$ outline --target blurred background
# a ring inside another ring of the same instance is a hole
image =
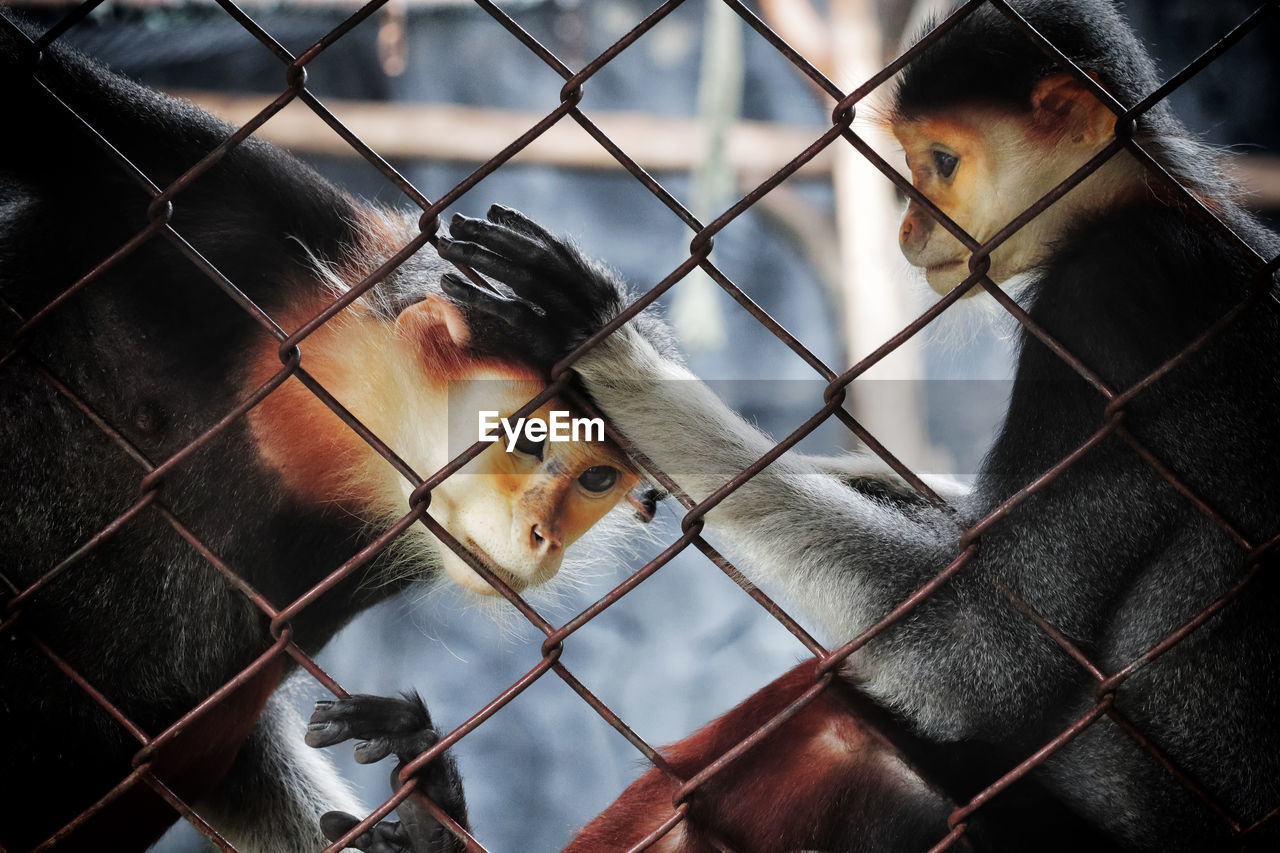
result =
[[[705,224],[806,148],[829,127],[833,102],[735,14],[719,3],[693,0],[674,11],[588,81],[580,108]],[[559,104],[563,79],[470,0],[391,0],[307,66],[309,90],[429,199],[439,198]],[[891,185],[848,146],[837,142],[717,235],[711,261],[826,364],[841,372],[907,324],[935,299],[897,254],[895,225],[902,206]],[[569,639],[562,661],[651,745],[677,740],[744,698],[806,656],[801,644],[698,552],[689,550]],[[476,836],[493,851],[556,851],[646,767],[641,755],[555,676],[545,676],[458,745]],[[961,303],[853,384],[849,407],[869,429],[916,472],[971,475],[998,426],[1006,398],[1014,328],[978,300]],[[404,596],[360,617],[323,651],[319,662],[351,692],[421,691],[440,729],[450,731],[536,664],[541,638],[515,613],[499,618],[446,591]],[[453,209],[475,216],[500,201],[573,238],[639,289],[655,285],[689,256],[690,229],[571,120],[564,120],[465,195]],[[236,125],[245,122],[286,87],[282,63],[221,9],[207,0],[111,0],[62,38],[119,72],[192,100]],[[700,271],[683,279],[662,300],[692,367],[743,415],[782,438],[821,406],[825,382]],[[1231,162],[1262,212],[1280,210],[1279,26],[1273,18],[1172,96],[1174,108],[1207,142],[1230,147]],[[877,72],[943,3],[926,0],[762,0],[749,6],[845,92]],[[513,0],[498,5],[572,69],[579,69],[640,22],[658,4],[639,0]],[[1247,16],[1258,0],[1131,0],[1121,3],[1169,76]],[[291,149],[340,186],[379,205],[408,206],[410,200],[297,101],[267,122],[257,135]],[[654,525],[618,548],[594,549],[579,581],[537,605],[557,625],[594,602],[679,535],[678,513],[668,501]],[[360,7],[349,0],[246,0],[243,11],[297,55]],[[339,747],[331,752],[370,808],[387,798],[387,766],[359,767]],[[846,428],[832,421],[805,440],[803,450],[835,453],[855,446]],[[205,849],[200,834],[180,824],[156,848],[169,853]],[[71,8],[58,0],[9,4],[50,25]],[[304,675],[290,686],[302,712],[325,691]],[[896,164],[891,145],[860,119],[854,127]]]

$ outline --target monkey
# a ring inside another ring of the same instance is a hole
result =
[[[734,850],[904,851],[928,849],[948,832],[948,819],[958,806],[952,791],[992,767],[979,749],[945,756],[843,680],[836,679],[813,701],[736,760],[734,773],[714,775],[690,800],[690,816],[659,848],[710,853],[727,834]],[[440,740],[419,697],[411,692],[402,698],[361,696],[317,703],[306,738],[307,745],[325,747],[356,738],[356,761],[370,764],[394,752],[398,760],[390,776],[393,793],[403,787],[402,770]],[[954,850],[1119,851],[1032,781],[1022,781],[971,819]],[[660,751],[678,778],[690,779],[809,692],[822,675],[812,660],[800,664],[695,734]],[[594,853],[632,848],[661,827],[679,793],[679,781],[654,768],[630,785],[613,804],[574,836],[564,853]],[[354,839],[350,846],[368,853],[462,853],[466,844],[436,821],[422,804],[411,798],[396,806],[398,821],[383,821]],[[415,774],[423,790],[452,817],[467,815],[462,779],[448,750]],[[321,827],[327,837],[336,841],[360,821],[355,815],[337,811],[322,816]],[[759,780],[785,779],[787,784],[771,785],[765,802],[753,788]],[[807,769],[798,779],[790,768],[799,762]],[[706,827],[729,828],[728,832],[710,833]]]
[[[601,437],[554,442],[527,429],[513,442],[496,441],[424,495],[402,470],[428,477],[480,438],[478,416],[510,416],[546,386],[528,360],[482,355],[468,345],[486,321],[467,322],[439,289],[445,263],[420,233],[416,215],[374,207],[339,190],[292,156],[248,135],[192,180],[181,176],[230,138],[235,130],[192,106],[130,82],[56,43],[36,51],[30,28],[0,14],[0,71],[12,124],[0,141],[0,296],[6,345],[0,364],[0,568],[6,650],[0,669],[0,729],[13,735],[6,751],[7,792],[0,806],[0,848],[25,852],[57,836],[57,849],[145,850],[179,814],[131,770],[135,759],[238,850],[295,853],[325,846],[320,815],[361,809],[334,769],[300,742],[304,724],[276,688],[296,666],[285,641],[312,654],[357,613],[420,578],[450,580],[471,594],[497,595],[477,564],[517,593],[556,576],[568,547],[634,489],[638,474],[618,449]],[[426,244],[290,349],[280,343],[416,242]],[[407,515],[429,497],[426,513],[472,555],[465,559]],[[157,746],[140,753],[143,739],[155,739],[247,668],[247,674]],[[384,445],[377,450],[334,412],[339,407]],[[312,597],[272,633],[270,622],[311,590]],[[553,397],[528,417],[553,418],[565,403]],[[104,802],[69,834],[61,829]],[[356,568],[319,585],[344,563]]]
[[[455,216],[438,251],[503,286],[489,290],[452,272],[442,277],[444,291],[468,315],[505,321],[509,331],[480,346],[566,358],[593,401],[629,440],[696,503],[708,540],[736,559],[749,579],[794,605],[837,645],[860,636],[933,581],[936,587],[845,659],[839,671],[850,687],[899,721],[964,803],[1042,747],[1053,745],[1027,778],[1078,820],[1056,839],[1058,848],[1145,850],[1202,851],[1231,845],[1234,831],[1262,822],[1248,841],[1259,850],[1280,845],[1280,826],[1264,820],[1280,802],[1280,621],[1266,588],[1275,558],[1267,549],[1280,531],[1280,353],[1274,267],[1280,241],[1241,207],[1213,152],[1199,145],[1162,101],[1117,127],[1117,115],[1155,91],[1161,81],[1144,47],[1109,0],[1015,0],[1010,7],[1088,77],[1060,64],[1000,7],[966,3],[948,28],[901,70],[888,120],[905,153],[914,191],[897,236],[904,255],[940,294],[985,292],[1025,315],[1006,415],[971,487],[934,487],[951,512],[889,473],[871,455],[833,460],[785,452],[730,493],[716,490],[776,447],[630,321],[575,353],[634,301],[623,281],[515,210],[493,206],[484,220]],[[823,808],[803,811],[828,850],[862,850],[856,828],[879,831],[878,814],[848,797],[807,732],[834,732],[810,721],[780,736],[800,757],[760,776],[728,766],[715,782],[733,790],[732,814],[751,813],[754,823],[704,826],[736,849],[769,850],[796,834],[795,814],[773,807],[780,791],[801,791]],[[608,810],[614,829],[580,849],[626,849],[672,814],[670,791],[645,794],[652,771]],[[1094,169],[1020,228],[1006,226],[1095,158]],[[706,850],[694,810],[660,849]],[[690,741],[732,744],[752,730],[725,731],[751,714],[734,712]],[[888,784],[873,764],[832,749],[850,779]],[[1035,836],[991,849],[1053,849]],[[944,216],[973,238],[976,253],[943,224]],[[1137,742],[1137,731],[1174,772]],[[917,849],[891,840],[875,849]]]

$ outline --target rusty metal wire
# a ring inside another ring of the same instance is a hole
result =
[[[35,849],[48,850],[130,789],[148,785],[222,850],[235,849],[151,772],[156,751],[201,717],[216,714],[221,700],[260,671],[291,658],[339,698],[348,695],[292,638],[291,620],[380,553],[409,527],[421,523],[490,583],[543,635],[538,663],[406,768],[401,788],[328,850],[334,851],[393,811],[406,797],[417,796],[474,852],[485,849],[417,790],[414,772],[465,737],[538,680],[553,672],[676,785],[670,816],[632,849],[644,850],[690,818],[690,797],[826,690],[847,657],[903,618],[973,560],[987,532],[1109,436],[1119,436],[1187,500],[1240,545],[1239,581],[1202,611],[1119,670],[1107,673],[1009,588],[1002,590],[1017,610],[1035,624],[1096,682],[1094,706],[952,812],[949,832],[932,850],[949,850],[963,841],[971,816],[1101,718],[1108,717],[1159,765],[1219,817],[1241,849],[1262,826],[1280,819],[1280,804],[1251,826],[1232,814],[1113,707],[1115,692],[1134,672],[1164,654],[1247,589],[1280,541],[1253,542],[1178,477],[1176,463],[1160,458],[1123,427],[1123,415],[1132,401],[1269,295],[1280,259],[1261,257],[1190,193],[1164,174],[1173,192],[1252,264],[1257,276],[1254,291],[1175,356],[1127,390],[1117,391],[1033,320],[987,277],[991,252],[1118,152],[1125,150],[1157,174],[1163,170],[1132,136],[1135,121],[1276,12],[1276,3],[1265,3],[1195,60],[1135,104],[1121,104],[1025,21],[1005,0],[971,0],[931,33],[850,93],[844,91],[789,45],[740,0],[720,0],[835,104],[830,125],[808,147],[708,223],[703,223],[604,133],[581,107],[586,86],[596,74],[664,20],[683,0],[667,0],[576,73],[491,0],[474,1],[512,37],[496,50],[528,50],[564,80],[559,105],[437,200],[430,200],[340,121],[307,86],[307,65],[388,1],[370,1],[297,56],[285,48],[231,0],[216,3],[280,62],[284,89],[267,107],[165,187],[158,186],[41,80],[40,53],[87,16],[103,0],[85,0],[30,44],[32,78],[151,199],[146,226],[29,318],[3,303],[18,325],[0,358],[0,365],[19,359],[58,392],[139,467],[138,495],[131,505],[27,587],[19,588],[8,578],[0,625],[40,651],[140,744],[132,768],[113,789]],[[822,407],[763,456],[697,503],[614,429],[609,433],[684,506],[680,537],[601,598],[557,628],[446,532],[429,512],[432,490],[486,447],[479,441],[428,477],[414,471],[304,369],[300,344],[425,245],[435,245],[439,214],[557,122],[574,121],[693,233],[687,258],[552,370],[552,383],[519,412],[528,413],[556,394],[591,412],[568,383],[573,362],[698,267],[828,383]],[[952,563],[866,630],[832,651],[825,648],[702,537],[705,514],[828,419],[836,418],[936,506],[950,507],[842,406],[847,386],[976,287],[981,288],[1094,388],[1106,404],[1104,419],[1093,436],[983,518],[961,531]],[[876,153],[852,127],[858,108],[870,93],[930,47],[942,34],[985,3],[995,7],[1116,115],[1116,138],[1109,146],[985,242],[968,235]],[[715,235],[824,150],[842,143],[852,146],[903,194],[925,208],[970,251],[969,275],[963,283],[858,362],[841,371],[826,364],[762,309],[709,259]],[[704,554],[802,643],[817,661],[815,682],[800,698],[690,779],[684,778],[559,660],[572,635],[690,546]],[[186,526],[164,501],[161,487],[166,474],[253,409],[290,377],[295,377],[414,487],[404,516],[309,591],[278,610]],[[169,224],[191,184],[294,99],[306,105],[420,210],[420,233],[368,276],[296,329],[283,329]],[[141,245],[166,240],[279,343],[280,368],[276,373],[170,458],[152,461],[24,346],[34,329]],[[157,514],[270,622],[270,643],[260,656],[163,732],[147,732],[57,654],[22,617],[25,603],[143,513]],[[27,37],[0,12],[0,23],[20,39]]]

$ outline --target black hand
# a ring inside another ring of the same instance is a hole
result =
[[[416,853],[407,836],[402,824],[388,821],[382,821],[350,842],[347,847],[370,853]],[[358,824],[359,818],[344,812],[332,811],[323,815],[320,820],[321,831],[330,842],[336,841]]]
[[[438,240],[440,256],[466,266],[510,288],[511,295],[484,288],[454,272],[442,276],[444,293],[463,309],[474,329],[481,329],[476,345],[483,351],[549,367],[615,316],[627,304],[625,289],[616,280],[584,258],[574,247],[514,210],[494,204],[485,221],[457,215],[450,222],[451,237]]]
[[[355,757],[358,763],[373,763],[393,753],[399,760],[390,777],[392,790],[400,788],[399,774],[403,767],[436,744],[439,739],[425,706],[416,694],[405,694],[403,698],[356,695],[347,699],[317,703],[307,729],[306,742],[313,747],[326,747],[356,737]],[[437,822],[415,797],[408,797],[396,809],[401,822],[381,822],[357,838],[351,845],[368,853],[451,853],[464,849],[464,845]],[[465,798],[460,775],[452,756],[447,751],[418,772],[419,789],[464,827],[468,827]],[[332,841],[340,837],[359,821],[344,812],[329,812],[321,818],[321,831]]]

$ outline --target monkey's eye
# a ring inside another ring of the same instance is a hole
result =
[[[938,174],[945,179],[951,178],[954,174],[959,162],[959,157],[944,151],[934,150],[932,153],[934,164]]]
[[[599,494],[609,491],[617,482],[619,471],[613,466],[592,466],[581,474],[578,480],[581,486],[589,492]]]
[[[514,448],[515,452],[536,458],[542,460],[545,446],[545,440],[539,441],[533,441],[522,431],[516,441]]]

